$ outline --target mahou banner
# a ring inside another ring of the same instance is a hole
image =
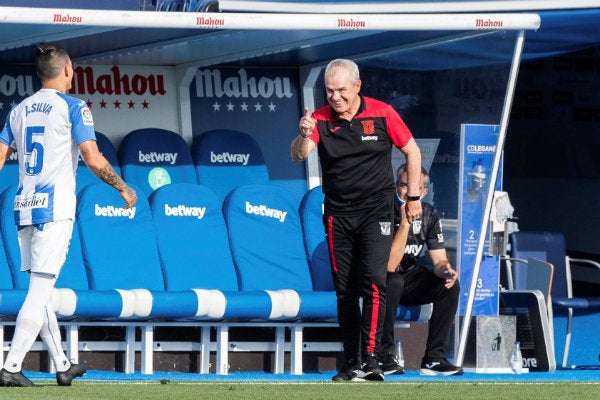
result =
[[[245,132],[254,137],[260,143],[272,179],[299,179],[305,185],[304,164],[291,162],[289,151],[290,142],[298,133],[298,124],[301,114],[301,108],[298,84],[298,70],[291,68],[209,67],[198,69],[190,86],[190,100],[192,112],[192,124],[194,136],[216,129],[227,129]]]
[[[176,86],[173,69],[168,67],[100,65],[93,66],[83,65],[74,67],[74,77],[69,94],[85,101],[91,109],[94,119],[95,129],[110,137],[116,145],[124,135],[133,130],[141,128],[160,128],[179,132]],[[13,106],[40,89],[41,84],[32,67],[12,67],[0,70],[0,114],[3,126],[8,112]]]
[[[8,113],[13,106],[17,104],[23,99],[31,95],[36,91],[40,89],[41,84],[36,75],[34,68],[30,67],[2,67],[0,70],[0,127],[4,127],[5,121]]]
[[[70,94],[85,100],[93,113],[96,130],[106,134],[114,141],[119,141],[126,133],[135,129],[146,128],[159,128],[171,130],[179,133],[179,119],[174,69],[169,67],[100,65],[102,66],[76,66],[73,84]]]

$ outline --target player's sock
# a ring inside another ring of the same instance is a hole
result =
[[[56,279],[53,277],[32,273],[30,276],[30,282],[28,292],[24,302],[19,312],[11,345],[4,367],[9,372],[17,372],[21,370],[23,360],[31,348],[41,329],[44,319],[44,306],[50,302],[50,295]]]
[[[37,335],[32,335],[30,331],[23,329],[15,328],[13,339],[11,342],[11,346],[3,368],[12,373],[21,372],[23,359],[33,344]]]
[[[50,355],[55,365],[57,372],[64,372],[68,370],[71,365],[64,352],[62,347],[61,336],[56,316],[50,305],[47,305],[44,309],[44,322],[41,329],[40,335],[47,348]]]

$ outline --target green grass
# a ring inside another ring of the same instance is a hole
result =
[[[423,383],[369,383],[326,383],[195,383],[173,382],[162,384],[158,382],[128,383],[104,383],[76,382],[70,387],[59,387],[50,381],[40,387],[32,388],[0,388],[0,399],[7,400],[38,399],[42,400],[65,399],[129,399],[152,400],[164,399],[173,400],[235,399],[254,400],[270,399],[311,400],[315,399],[342,400],[392,399],[396,400],[461,399],[545,399],[597,399],[600,392],[600,382],[588,383],[567,382],[533,383],[508,382],[504,383],[485,382]]]

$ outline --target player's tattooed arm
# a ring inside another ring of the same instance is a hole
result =
[[[120,176],[116,174],[116,172],[112,166],[108,162],[96,172],[97,177],[106,183],[110,185],[116,189],[119,190],[127,188],[127,186],[123,180]]]
[[[79,147],[80,153],[86,164],[97,177],[114,188],[119,191],[120,196],[126,201],[124,208],[130,208],[137,202],[137,195],[135,190],[128,186],[116,172],[105,157],[100,152],[95,141],[91,140],[80,143]]]

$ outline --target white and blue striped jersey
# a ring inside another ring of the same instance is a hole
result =
[[[19,161],[19,185],[14,204],[15,220],[18,226],[34,225],[67,219],[74,219],[76,203],[75,186],[75,177],[79,155],[78,144],[88,140],[95,140],[95,132],[91,113],[85,102],[52,89],[42,89],[25,99],[11,110],[7,117],[5,126],[0,133],[0,141],[10,146],[17,152]]]

